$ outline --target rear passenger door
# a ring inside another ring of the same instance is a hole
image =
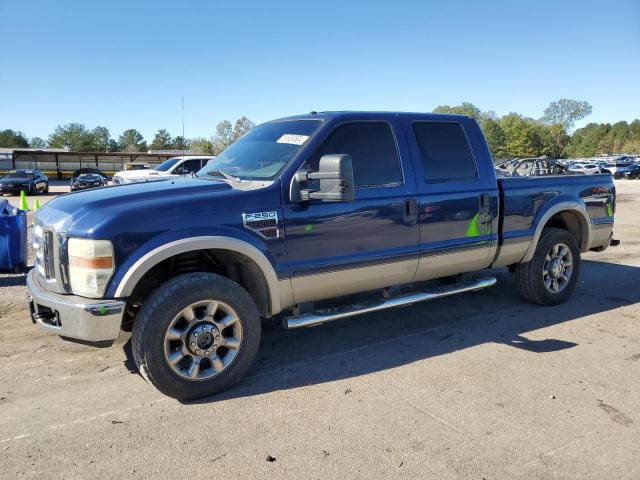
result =
[[[416,280],[425,280],[485,268],[491,263],[497,243],[497,218],[498,200],[495,176],[486,172],[487,162],[492,169],[491,158],[479,162],[472,149],[468,134],[481,135],[478,127],[469,120],[468,125],[459,117],[448,117],[452,120],[433,121],[433,117],[404,115],[400,119],[414,165],[419,198],[418,219],[420,234],[420,257]]]
[[[418,263],[415,184],[409,161],[404,160],[407,152],[400,149],[397,140],[397,117],[391,115],[371,121],[351,120],[334,127],[323,142],[310,156],[300,169],[317,171],[320,157],[327,154],[349,154],[352,160],[355,185],[355,200],[350,202],[326,202],[315,200],[298,203],[284,203],[284,213],[287,259],[290,270],[294,298],[297,303],[327,298],[409,282],[413,279]]]

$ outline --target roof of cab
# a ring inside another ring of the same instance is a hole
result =
[[[351,118],[370,118],[372,119],[393,116],[401,117],[406,116],[421,118],[425,120],[455,120],[459,121],[464,119],[468,121],[471,117],[465,115],[453,114],[430,113],[418,112],[403,112],[381,111],[325,111],[321,112],[312,112],[305,114],[290,116],[272,120],[273,122],[289,120],[310,120],[314,119],[325,120],[333,120],[338,119],[343,120],[347,120]]]

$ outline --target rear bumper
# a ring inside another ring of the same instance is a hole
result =
[[[115,340],[119,334],[123,316],[125,302],[120,300],[96,300],[70,295],[62,295],[45,290],[40,287],[35,277],[35,271],[33,270],[27,275],[28,300],[32,321],[38,325],[43,331],[68,338],[88,342],[106,342]]]

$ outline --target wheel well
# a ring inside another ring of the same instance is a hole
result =
[[[128,332],[132,325],[138,310],[150,293],[166,281],[180,274],[195,272],[207,272],[214,273],[224,276],[237,283],[245,289],[253,299],[262,317],[269,317],[271,309],[268,285],[263,273],[255,262],[248,257],[235,251],[219,249],[201,249],[182,253],[161,261],[147,272],[136,286],[127,300],[126,313],[122,328]]]
[[[569,210],[563,211],[555,214],[548,220],[544,226],[544,228],[557,228],[566,230],[573,234],[581,250],[585,239],[583,221],[578,214]]]

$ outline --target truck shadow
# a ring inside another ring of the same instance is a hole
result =
[[[581,280],[571,300],[557,307],[543,307],[526,304],[518,297],[512,276],[505,270],[495,270],[491,273],[499,277],[499,284],[483,291],[357,317],[316,328],[288,331],[268,329],[264,332],[260,351],[252,369],[242,381],[227,392],[199,400],[194,403],[204,403],[347,379],[445,355],[454,355],[457,351],[488,343],[498,343],[536,354],[542,354],[575,347],[576,343],[566,339],[540,338],[540,334],[530,335],[539,339],[528,338],[528,334],[555,325],[640,302],[640,268],[631,266],[585,260],[582,264]]]

